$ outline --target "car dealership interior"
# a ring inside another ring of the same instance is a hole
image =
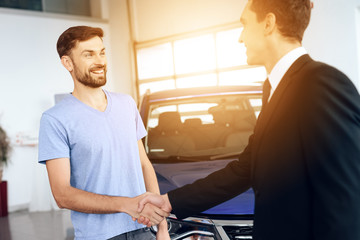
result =
[[[261,109],[261,87],[267,76],[264,66],[247,64],[246,49],[238,40],[243,29],[239,19],[248,0],[50,0],[14,1],[0,0],[1,65],[0,90],[0,127],[6,133],[9,150],[5,161],[0,163],[0,240],[41,239],[74,239],[74,232],[70,218],[70,210],[59,209],[52,195],[45,165],[38,163],[38,137],[42,113],[56,104],[62,96],[67,95],[73,90],[73,80],[62,64],[56,51],[56,42],[61,33],[69,27],[83,25],[102,28],[104,32],[103,41],[107,56],[107,83],[103,89],[130,95],[136,103],[149,135],[143,141],[148,155],[153,157],[157,173],[167,173],[172,169],[160,165],[165,159],[184,164],[178,169],[202,168],[199,163],[189,159],[195,154],[211,157],[217,170],[225,165],[218,160],[226,157],[226,164],[237,153],[245,148],[249,136]],[[304,34],[303,45],[313,59],[332,65],[347,75],[356,87],[360,90],[360,0],[334,1],[313,0],[310,24]],[[172,239],[253,239],[249,238],[236,238],[227,219],[218,219],[211,222],[222,226],[210,230],[197,224],[202,222],[196,221],[188,228],[201,229],[195,235],[180,233]],[[205,176],[210,172],[200,170],[181,177],[176,175],[168,176],[181,185],[193,181],[192,175]],[[244,203],[253,200],[250,191],[239,200],[245,205],[244,215],[250,215],[254,205]],[[223,137],[233,123],[223,119],[227,115],[234,121],[244,121],[244,125],[238,126],[236,131]],[[196,126],[201,126],[207,134],[208,143],[197,139]],[[194,142],[185,136],[179,136],[177,123],[181,125],[181,131],[192,133]],[[244,218],[245,233],[251,224],[251,220]],[[163,192],[174,188],[165,183]],[[174,134],[165,139],[166,130]],[[222,206],[226,211],[231,202]],[[169,145],[169,151],[164,148],[165,143]],[[234,145],[234,140],[242,144]],[[179,224],[174,219],[173,226]],[[246,131],[245,136],[239,131]]]

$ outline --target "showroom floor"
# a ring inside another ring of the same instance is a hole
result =
[[[70,217],[70,211],[66,210],[57,210],[59,211],[41,212],[34,212],[30,213],[27,211],[22,211],[10,213],[7,217],[0,217],[0,240],[5,240],[69,240],[74,238],[74,233],[71,222]]]

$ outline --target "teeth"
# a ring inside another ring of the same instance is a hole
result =
[[[98,70],[100,71],[93,71],[94,73],[99,74],[103,73],[105,71],[101,70]]]

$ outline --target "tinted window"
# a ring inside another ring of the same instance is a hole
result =
[[[202,160],[217,159],[217,156],[240,153],[247,145],[249,136],[252,134],[258,113],[261,107],[261,95],[242,95],[226,95],[207,97],[201,97],[164,102],[158,103],[151,105],[147,122],[148,135],[145,140],[145,145],[149,158],[155,161],[192,161],[195,156],[197,160]]]
[[[24,9],[33,10],[42,11],[42,0],[2,0],[4,1],[0,1],[0,7],[14,8],[19,9]]]

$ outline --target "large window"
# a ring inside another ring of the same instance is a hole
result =
[[[243,44],[237,43],[242,30],[242,27],[228,27],[225,29],[219,29],[203,33],[192,34],[186,36],[169,37],[168,39],[156,40],[144,43],[138,43],[135,45],[137,64],[137,79],[139,86],[139,92],[141,96],[148,90],[152,92],[169,89],[182,88],[226,85],[237,85],[260,84],[266,79],[266,72],[264,67],[247,65],[246,56],[246,50]]]
[[[33,0],[0,0],[0,7],[20,9],[27,10],[38,11],[42,12],[57,13],[74,15],[85,16],[91,16],[92,13],[91,8],[91,4],[90,0]]]
[[[0,3],[0,7],[13,8],[20,9],[33,10],[38,11],[42,11],[43,7],[42,6],[42,0],[1,0]]]

